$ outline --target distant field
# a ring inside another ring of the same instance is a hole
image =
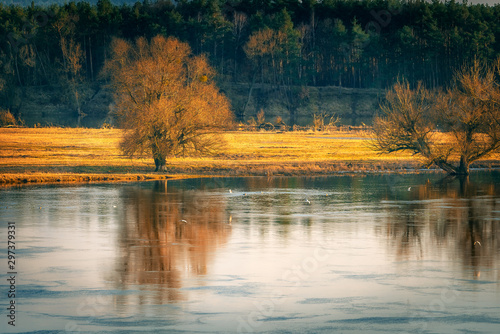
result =
[[[227,143],[226,148],[214,157],[201,157],[172,158],[167,161],[168,172],[162,174],[152,173],[154,166],[152,159],[148,157],[135,157],[131,159],[122,155],[118,147],[122,134],[121,130],[115,129],[34,128],[1,128],[0,133],[0,182],[8,183],[25,182],[116,180],[163,178],[167,176],[185,175],[321,175],[342,172],[405,170],[420,167],[421,163],[409,154],[382,155],[372,151],[368,146],[369,138],[367,134],[362,132],[287,132],[283,133],[267,132],[227,132],[222,135]],[[485,166],[497,166],[500,156],[499,154],[482,163]]]

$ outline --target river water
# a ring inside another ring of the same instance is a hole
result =
[[[1,304],[0,332],[73,333],[136,333],[140,332],[231,333],[499,333],[500,322],[500,172],[475,172],[466,180],[444,179],[442,174],[343,176],[316,178],[213,178],[147,182],[61,186],[35,186],[0,190],[0,244]],[[7,246],[8,221],[15,223],[15,297],[9,298]],[[15,300],[15,327],[8,324],[9,302]]]

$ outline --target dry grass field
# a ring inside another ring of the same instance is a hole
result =
[[[227,146],[215,156],[174,158],[167,161],[168,172],[162,173],[153,173],[154,167],[152,159],[146,156],[130,158],[123,156],[118,147],[122,134],[121,130],[115,129],[49,128],[0,128],[0,183],[55,182],[154,179],[200,175],[324,175],[339,172],[404,171],[421,167],[422,163],[409,154],[379,154],[369,148],[370,137],[365,132],[282,132],[227,132],[223,134]],[[497,167],[500,160],[500,153],[477,165],[488,167]]]

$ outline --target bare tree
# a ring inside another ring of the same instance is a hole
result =
[[[118,38],[112,41],[112,58],[105,66],[104,71],[108,74],[115,89],[116,114],[122,126],[126,131],[122,145],[124,153],[131,156],[137,153],[151,153],[155,162],[156,171],[163,170],[166,164],[166,157],[196,153],[210,153],[220,145],[221,140],[216,134],[232,122],[232,114],[228,100],[219,91],[212,79],[215,73],[203,56],[193,56],[188,45],[175,39],[156,36],[149,42],[143,38],[138,38],[134,44]]]
[[[500,89],[495,79],[496,73],[500,73],[499,62],[490,67],[483,66],[476,60],[470,68],[463,67],[457,74],[455,86],[442,97],[438,106],[438,122],[443,125],[443,129],[453,135],[456,145],[453,150],[460,156],[457,174],[468,174],[470,164],[478,159],[486,157],[500,148]]]
[[[81,126],[81,119],[86,116],[82,111],[79,91],[78,86],[82,80],[81,75],[82,65],[84,56],[79,43],[75,43],[74,39],[70,38],[68,42],[63,36],[60,41],[63,58],[64,74],[74,99],[77,111],[78,118],[77,125]]]
[[[83,64],[85,60],[85,56],[80,44],[75,41],[76,26],[75,24],[80,19],[75,15],[63,15],[56,21],[52,25],[59,35],[59,41],[62,57],[61,61],[62,83],[68,91],[68,93],[74,101],[78,118],[76,123],[80,127],[82,118],[86,116],[81,109],[81,99],[79,85],[82,81],[82,77],[81,73]]]
[[[324,110],[317,110],[311,113],[311,114],[313,118],[313,130],[316,131],[324,131],[328,129],[331,129],[335,127],[339,124],[341,120],[339,116],[334,113],[331,113]],[[326,124],[325,123],[326,120],[328,120]]]
[[[468,175],[470,163],[500,150],[500,92],[496,76],[500,74],[499,61],[493,67],[481,66],[477,61],[470,67],[465,67],[456,74],[455,83],[452,88],[445,92],[430,92],[420,84],[412,90],[407,82],[397,83],[386,95],[386,103],[381,106],[381,115],[374,118],[374,149],[387,153],[402,151],[409,151],[425,159],[429,166],[434,164],[453,175]],[[444,139],[440,131],[450,134],[449,139]]]
[[[248,19],[246,14],[239,12],[235,11],[233,14],[233,20],[232,31],[234,42],[234,59],[233,78],[235,81],[238,72],[237,68],[238,62],[238,51],[241,46],[242,42],[243,33],[248,24]]]

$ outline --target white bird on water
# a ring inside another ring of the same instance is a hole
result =
[[[310,205],[311,203],[306,197],[305,202],[306,204]]]

